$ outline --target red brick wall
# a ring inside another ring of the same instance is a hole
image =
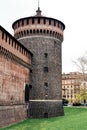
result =
[[[27,110],[27,106],[28,108],[27,104],[25,105],[19,105],[5,106],[0,106],[0,128],[3,127],[7,126],[8,125],[12,124],[25,119],[27,118],[28,111]]]
[[[7,59],[3,56],[0,56],[0,105],[5,104],[10,104],[8,103],[12,104],[10,103],[19,104],[24,103],[25,86],[25,82],[26,84],[29,80],[29,70],[21,65],[20,65],[17,63],[13,62],[9,59]]]
[[[5,30],[0,26],[0,127],[4,127],[5,126],[25,119],[28,118],[28,114],[27,112],[28,108],[28,104],[25,103],[25,84],[28,83],[29,85],[30,76],[29,78],[30,73],[31,57],[31,55],[29,51],[25,48],[18,42]]]

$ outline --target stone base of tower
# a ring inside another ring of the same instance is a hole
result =
[[[62,101],[56,100],[41,100],[43,101],[39,100],[31,100],[29,103],[29,114],[31,115],[28,115],[32,118],[46,118],[59,116],[63,116],[64,114],[63,108]]]

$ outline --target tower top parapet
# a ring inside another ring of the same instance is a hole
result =
[[[14,34],[15,38],[19,39],[20,38],[33,35],[33,36],[36,35],[44,35],[48,36],[47,35],[51,37],[54,37],[61,40],[62,42],[63,40],[63,32],[65,28],[64,22],[63,24],[61,21],[60,21],[56,19],[50,17],[46,17],[41,14],[42,11],[40,10],[39,1],[39,0],[38,1],[38,7],[36,13],[36,15],[28,17],[22,18],[19,19],[14,22],[12,26],[14,30]]]

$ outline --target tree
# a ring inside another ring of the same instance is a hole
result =
[[[87,55],[80,57],[75,61],[74,62],[77,67],[78,67],[79,71],[80,73],[81,71],[81,75],[79,79],[80,81],[80,87],[79,85],[80,89],[80,91],[77,95],[76,93],[76,101],[80,102],[80,101],[85,103],[87,99]]]
[[[82,102],[81,101],[81,95],[80,94],[76,94],[75,102],[78,103]]]
[[[81,85],[80,93],[81,99],[82,102],[85,103],[86,103],[87,97],[87,87],[84,83],[84,85]]]
[[[85,56],[81,56],[83,57],[79,57],[76,61],[73,61],[78,68],[80,73],[81,72],[83,74],[85,74],[87,71],[87,57]]]

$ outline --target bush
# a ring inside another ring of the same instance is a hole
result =
[[[73,106],[81,106],[81,103],[77,102],[73,103]]]
[[[66,106],[67,106],[69,101],[66,99],[62,99],[63,105]]]

